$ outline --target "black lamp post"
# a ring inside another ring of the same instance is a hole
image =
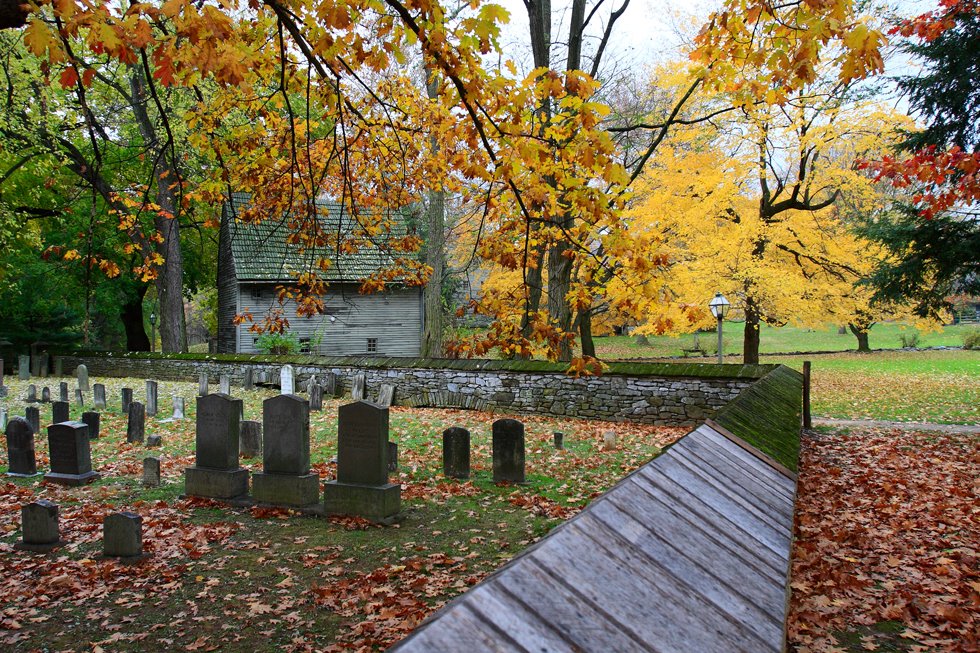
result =
[[[716,294],[709,303],[709,307],[713,315],[717,318],[718,344],[718,363],[723,364],[723,320],[730,306],[730,302],[720,293]]]
[[[155,344],[155,331],[156,317],[155,312],[151,312],[149,317],[149,321],[151,326],[151,352],[155,351],[154,350]]]

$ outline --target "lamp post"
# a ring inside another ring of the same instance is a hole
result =
[[[154,350],[155,344],[155,329],[156,317],[155,312],[151,312],[149,317],[149,321],[151,326],[151,352],[155,351]]]
[[[717,328],[718,334],[718,363],[723,364],[723,320],[730,306],[730,302],[720,293],[716,294],[709,303],[709,307],[712,313],[717,319],[718,324]]]

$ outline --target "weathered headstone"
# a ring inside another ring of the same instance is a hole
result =
[[[260,384],[269,384],[270,373],[266,370],[259,370],[257,382]]]
[[[199,374],[199,385],[198,396],[206,396],[209,392],[209,381],[207,373],[203,372]]]
[[[88,412],[83,412],[81,419],[89,428],[88,432],[90,439],[98,439],[100,436],[100,412],[90,411]]]
[[[183,397],[177,396],[176,395],[172,397],[173,411],[172,420],[185,419],[185,401]]]
[[[0,407],[0,430],[5,430],[8,422],[8,409],[5,407]]]
[[[46,553],[66,543],[60,538],[59,525],[59,509],[57,505],[47,500],[40,500],[22,506],[22,525],[23,539],[14,544],[15,549],[40,553]]]
[[[130,406],[133,400],[133,390],[130,388],[121,388],[121,411],[124,415],[129,413]]]
[[[389,441],[387,444],[387,467],[389,472],[396,472],[398,468],[398,446],[396,442]]]
[[[294,371],[293,367],[290,365],[286,365],[282,367],[280,374],[280,388],[281,394],[294,394],[295,390]]]
[[[187,495],[226,499],[231,499],[247,494],[249,471],[239,466],[240,419],[242,412],[242,401],[222,394],[212,394],[197,399],[196,436],[196,465],[185,469],[185,491]]]
[[[93,386],[93,405],[97,408],[105,409],[107,404],[106,397],[105,385],[100,383],[95,383]]]
[[[30,377],[30,355],[20,355],[18,361],[18,380],[28,380]]]
[[[52,418],[51,423],[56,424],[69,421],[70,417],[70,406],[68,402],[62,401],[52,402]]]
[[[564,432],[555,431],[553,434],[553,442],[555,450],[564,450],[564,445],[563,441],[564,439]]]
[[[35,406],[28,406],[25,410],[25,418],[31,426],[34,433],[39,433],[40,429],[40,409]]]
[[[75,391],[75,403],[80,406],[84,406],[84,398],[83,391],[77,388]]]
[[[51,403],[51,395],[50,388],[46,386],[42,388],[41,397],[41,403]]]
[[[37,388],[35,384],[30,384],[27,389],[26,402],[30,403],[34,403],[38,402],[37,392]]]
[[[69,386],[68,382],[63,381],[59,383],[59,400],[65,402],[69,402]]]
[[[325,373],[321,386],[324,396],[332,398],[336,397],[337,391],[337,376],[333,373]]]
[[[146,380],[146,416],[155,416],[158,412],[158,383],[154,380]]]
[[[146,448],[157,448],[162,446],[162,436],[158,434],[147,436],[146,441]]]
[[[337,480],[326,483],[324,489],[324,506],[326,514],[343,514],[356,515],[377,521],[388,522],[400,511],[400,484],[388,483],[388,410],[366,401],[359,401],[339,407],[338,413],[338,429]]]
[[[103,554],[110,557],[127,558],[137,558],[143,556],[142,545],[142,518],[137,514],[130,512],[121,512],[108,515],[104,518],[103,529]]]
[[[299,507],[316,505],[319,500],[319,475],[310,471],[309,405],[306,400],[294,394],[282,394],[263,401],[263,472],[252,474],[252,495],[257,502],[265,504]]]
[[[158,487],[161,483],[161,463],[160,458],[151,456],[143,459],[143,485],[149,487]]]
[[[49,362],[50,358],[48,352],[42,352],[39,357],[38,374],[41,378],[48,378]]]
[[[318,411],[322,410],[323,404],[323,388],[318,384],[314,383],[309,389],[309,403],[311,411]]]
[[[141,402],[132,401],[129,406],[127,426],[127,443],[143,443],[145,438],[145,407]]]
[[[26,419],[19,417],[14,417],[7,423],[5,431],[7,446],[8,468],[7,474],[11,476],[37,476],[34,436],[35,432],[30,422]]]
[[[59,377],[59,378],[64,376],[63,369],[64,371],[64,360],[60,357],[55,357],[55,376]]]
[[[99,478],[100,474],[92,470],[90,445],[87,425],[82,422],[73,421],[53,424],[48,427],[48,441],[51,470],[44,477],[46,481],[73,486],[81,485]]]
[[[522,422],[507,417],[494,422],[492,426],[492,443],[493,477],[494,483],[506,482],[519,483],[525,483],[525,441],[524,426]]]
[[[382,384],[379,391],[378,405],[387,408],[392,405],[395,391],[395,387],[390,384]]]
[[[603,449],[607,451],[611,451],[616,449],[617,445],[617,437],[615,431],[608,430],[603,433]]]
[[[253,458],[259,456],[262,451],[262,423],[258,421],[246,420],[241,421],[240,440],[240,456],[246,458]]]
[[[226,374],[222,374],[219,378],[219,392],[222,394],[231,395],[231,383],[230,376]]]
[[[468,479],[470,475],[470,433],[467,429],[459,427],[450,427],[443,432],[443,468],[445,476],[460,479]]]
[[[317,377],[314,373],[308,379],[306,383],[306,393],[309,395],[312,391],[314,387],[318,385]]]
[[[243,383],[244,389],[249,390],[253,390],[255,385],[254,380],[254,370],[250,367],[246,367],[243,372],[243,376],[244,378]]]
[[[352,382],[351,395],[353,400],[356,401],[364,400],[366,395],[366,377],[363,373],[354,375]]]
[[[87,367],[85,364],[81,364],[76,368],[77,388],[85,392],[89,391],[89,377]]]

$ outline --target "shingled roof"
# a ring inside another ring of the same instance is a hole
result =
[[[392,254],[379,248],[361,248],[358,252],[339,255],[334,249],[318,248],[300,253],[296,246],[286,243],[289,231],[284,218],[268,218],[257,224],[248,224],[233,220],[228,223],[236,278],[240,281],[258,281],[279,282],[293,279],[295,274],[316,270],[322,280],[329,282],[357,282],[395,263]],[[325,210],[323,228],[327,233],[353,234],[356,224],[340,203],[319,200],[316,205]],[[239,216],[250,204],[250,196],[245,193],[235,193],[230,204],[226,202],[224,209],[226,215]],[[332,264],[325,272],[318,270],[316,264],[319,259],[331,260]],[[404,220],[400,220],[402,227],[397,235],[404,235]],[[383,241],[392,235],[383,235],[375,239]]]

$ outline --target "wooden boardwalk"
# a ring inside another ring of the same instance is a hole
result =
[[[493,651],[580,651],[615,652],[637,651],[710,653],[783,651],[796,483],[794,473],[710,421],[696,429],[490,577],[446,606],[391,650],[423,653]]]

